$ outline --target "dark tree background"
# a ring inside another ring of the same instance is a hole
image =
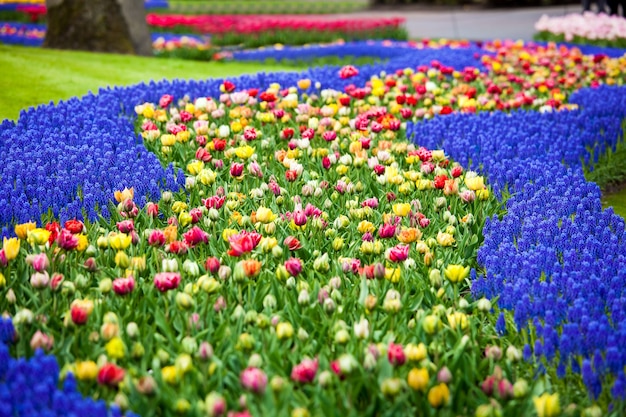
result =
[[[151,38],[145,18],[145,11],[144,0],[46,0],[47,12],[47,30],[44,47],[59,49],[65,49],[145,55],[152,55]]]

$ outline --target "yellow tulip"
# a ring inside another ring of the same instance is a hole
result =
[[[481,176],[476,176],[472,177],[466,177],[465,180],[465,185],[471,190],[476,191],[480,190],[484,188],[484,178]]]
[[[197,175],[203,170],[204,166],[204,162],[199,160],[194,160],[194,161],[187,164],[187,170],[189,174],[193,175]]]
[[[3,240],[3,248],[5,256],[7,261],[10,261],[16,258],[19,252],[20,248],[20,240],[17,238],[11,238],[7,239],[6,236]]]
[[[27,232],[27,240],[29,244],[33,246],[36,245],[44,245],[48,242],[51,232],[42,228],[36,228]]]
[[[132,236],[122,233],[112,233],[109,237],[109,244],[112,249],[117,250],[124,250],[128,248],[132,242]]]
[[[426,358],[427,356],[427,349],[423,342],[418,345],[412,343],[408,343],[405,348],[405,353],[408,360],[418,362]]]
[[[553,417],[559,415],[561,412],[558,393],[552,394],[545,393],[540,396],[533,398],[533,400],[538,417]]]
[[[407,382],[410,388],[417,391],[418,390],[424,392],[428,386],[429,378],[429,374],[427,369],[423,368],[413,368],[409,373],[407,377]]]
[[[276,219],[277,216],[273,213],[271,209],[262,206],[257,209],[256,214],[256,219],[258,222],[265,223],[263,224],[269,223]]]
[[[488,189],[484,188],[476,191],[476,194],[479,200],[483,201],[488,199],[490,195],[490,193]]]
[[[447,247],[447,246],[451,246],[455,243],[455,239],[452,235],[448,233],[438,232],[436,239],[437,243],[442,246]]]
[[[114,359],[120,359],[124,358],[126,352],[126,348],[121,338],[117,337],[113,337],[105,346],[105,349],[109,358]]]
[[[174,213],[179,213],[185,210],[187,210],[188,206],[187,203],[180,201],[175,201],[172,206],[172,211],[176,212]]]
[[[247,159],[251,157],[254,154],[255,148],[252,147],[248,145],[244,145],[239,147],[235,149],[235,155],[240,158],[243,159]]]
[[[444,406],[448,403],[450,395],[450,391],[446,384],[442,383],[431,388],[428,394],[428,401],[432,407],[437,408]]]
[[[126,200],[132,200],[134,197],[134,189],[132,186],[129,190],[129,188],[124,188],[124,190],[120,191],[115,191],[114,194],[115,200],[118,202],[122,202]]]
[[[449,281],[453,283],[459,283],[469,276],[470,270],[469,266],[464,268],[463,265],[456,265],[452,264],[448,265],[444,271],[444,274]]]
[[[394,214],[398,216],[403,217],[407,216],[411,210],[411,205],[408,203],[397,203],[392,206]]]
[[[79,234],[78,237],[78,245],[76,249],[76,250],[81,252],[85,250],[86,250],[89,245],[89,242],[87,236],[83,234]]]
[[[161,369],[161,372],[163,380],[167,383],[171,385],[177,384],[178,380],[178,372],[176,366],[166,366]]]
[[[294,332],[293,327],[289,322],[282,322],[277,324],[276,330],[276,334],[279,340],[286,339],[288,339],[292,337]]]
[[[298,87],[302,90],[307,90],[311,85],[311,80],[309,79],[299,79],[297,83]]]
[[[19,239],[23,240],[27,238],[28,232],[34,230],[36,227],[36,223],[32,222],[26,222],[28,223],[24,223],[16,225],[14,229],[16,234],[17,235]]]
[[[97,364],[93,361],[81,361],[76,363],[75,370],[76,368],[76,377],[82,381],[86,381],[95,380],[97,376],[98,372],[98,368]]]
[[[454,331],[458,326],[461,330],[465,330],[468,326],[468,318],[466,314],[459,312],[454,312],[454,313],[447,315],[447,318],[450,326]]]
[[[161,136],[160,139],[162,146],[166,146],[170,147],[174,145],[176,142],[176,136],[171,134],[165,134]]]

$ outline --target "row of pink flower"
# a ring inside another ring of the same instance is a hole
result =
[[[589,12],[581,14],[576,13],[558,17],[550,17],[544,14],[534,26],[537,31],[545,31],[560,35],[564,35],[566,41],[572,41],[576,36],[591,39],[600,39],[613,40],[621,38],[626,38],[626,19],[618,16],[610,16],[603,14],[596,14]]]
[[[150,26],[166,29],[170,29],[177,26],[187,26],[205,33],[220,33],[229,32],[250,33],[275,30],[338,31],[359,31],[398,27],[406,22],[404,18],[373,19],[331,19],[321,16],[275,15],[222,15],[218,16],[210,15],[193,16],[189,15],[170,15],[148,14],[147,21]]]

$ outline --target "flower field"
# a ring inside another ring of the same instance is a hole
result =
[[[2,237],[0,267],[0,416],[31,415],[387,416],[434,415],[518,416],[621,415],[626,411],[625,341],[626,287],[624,220],[601,207],[599,187],[585,181],[582,170],[624,138],[626,58],[614,50],[492,41],[483,43],[366,43],[239,52],[232,59],[289,59],[305,53],[358,56],[360,50],[388,60],[374,65],[312,68],[301,72],[251,75],[222,80],[157,82],[116,88],[23,112],[18,121],[0,124],[0,194]]]
[[[535,24],[535,28],[538,32],[534,38],[538,40],[548,41],[573,42],[579,44],[590,44],[608,47],[624,48],[626,45],[626,19],[616,15],[611,16],[604,14],[595,14],[590,12],[586,12],[582,14],[570,14],[565,16],[555,17],[549,17],[545,15]]]

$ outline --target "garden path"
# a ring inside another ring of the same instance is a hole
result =
[[[410,38],[450,38],[475,40],[494,39],[531,40],[534,33],[534,25],[543,14],[554,16],[580,12],[583,8],[578,4],[548,7],[505,9],[443,8],[438,10],[428,9],[413,10],[397,9],[364,11],[348,14],[341,16],[361,16],[370,18],[400,16],[405,17],[407,21],[406,25]]]

